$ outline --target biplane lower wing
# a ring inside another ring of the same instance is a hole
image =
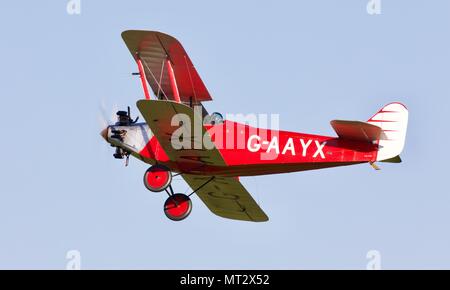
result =
[[[141,100],[137,102],[137,106],[153,133],[171,161],[176,162],[197,162],[208,165],[219,166],[227,166],[220,152],[215,148],[207,148],[207,144],[213,144],[202,123],[202,116],[200,112],[198,114],[190,107],[183,104],[170,101],[152,100]],[[186,132],[180,131],[181,122],[190,122],[190,131]],[[200,122],[195,129],[194,126],[196,122]],[[190,140],[180,140],[187,137]]]
[[[193,190],[199,189],[196,192],[199,197],[214,214],[226,218],[245,221],[261,222],[268,221],[268,217],[236,177],[204,176],[186,174],[181,175]]]
[[[178,138],[176,131],[179,130],[179,126],[176,115],[185,121],[190,121],[191,125],[191,132],[195,131],[193,127],[197,117],[202,121],[201,115],[195,117],[196,113],[191,107],[178,103],[169,101],[149,100],[141,100],[137,102],[137,106],[155,136],[169,158],[174,162],[193,162],[197,161],[214,166],[227,166],[218,149],[214,148],[205,148],[205,145],[210,141],[209,136],[202,124],[200,123],[202,141],[200,146],[195,144],[200,141],[193,135],[188,148],[182,148],[178,149],[172,143],[172,138]],[[207,176],[186,174],[182,174],[183,177],[190,186],[213,213],[222,217],[239,220],[261,222],[269,219],[237,178],[233,177]]]

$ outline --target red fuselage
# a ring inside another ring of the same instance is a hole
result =
[[[354,141],[325,136],[256,128],[227,120],[222,124],[206,127],[214,144],[224,159],[226,166],[212,166],[195,159],[185,159],[175,162],[171,162],[154,135],[139,153],[139,158],[148,163],[152,164],[159,163],[165,165],[175,172],[188,172],[192,174],[234,176],[248,176],[291,172],[341,166],[376,161],[378,145],[370,143]]]

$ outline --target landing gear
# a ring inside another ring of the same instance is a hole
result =
[[[171,186],[172,176],[171,171],[167,167],[160,165],[154,165],[147,170],[144,175],[144,184],[147,189],[153,192],[159,192],[166,191],[169,196],[166,201],[164,205],[164,212],[168,218],[174,221],[180,221],[188,217],[192,209],[192,204],[191,200],[188,195],[182,194],[174,194],[173,190]]]
[[[165,191],[169,196],[165,202],[164,207],[164,214],[170,219],[174,221],[179,221],[183,220],[189,216],[192,210],[192,203],[190,196],[192,195],[216,178],[213,176],[204,183],[189,194],[174,193],[174,191],[171,185],[172,177],[170,169],[162,165],[158,164],[150,167],[144,174],[144,184],[147,189],[153,192],[158,192]],[[176,176],[182,173],[180,173],[173,175]]]
[[[174,194],[169,196],[164,205],[164,212],[168,218],[174,221],[180,221],[188,217],[191,212],[192,208],[192,202],[188,195],[182,194]]]
[[[147,170],[144,175],[144,184],[147,189],[153,192],[160,192],[166,190],[170,186],[172,179],[172,175],[170,171],[167,167],[160,165],[154,165]]]

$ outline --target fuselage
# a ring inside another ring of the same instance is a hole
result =
[[[231,121],[226,121],[220,124],[205,126],[215,147],[221,154],[227,166],[214,166],[202,161],[188,158],[175,162],[170,160],[146,123],[139,123],[126,126],[108,126],[106,139],[110,143],[125,150],[135,157],[149,164],[163,164],[175,172],[188,172],[192,174],[206,175],[245,176],[282,173],[348,165],[375,161],[378,149],[377,144],[347,140],[334,137],[275,130],[257,128]],[[124,134],[122,140],[112,138],[112,132],[122,130]]]

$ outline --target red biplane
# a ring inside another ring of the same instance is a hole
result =
[[[338,137],[332,137],[259,128],[246,124],[224,120],[220,113],[209,114],[201,103],[213,100],[181,44],[173,37],[160,32],[146,31],[124,31],[122,36],[137,65],[144,92],[145,98],[136,103],[146,123],[140,123],[130,117],[130,110],[117,112],[118,121],[101,131],[103,138],[115,148],[114,158],[126,159],[127,164],[130,155],[152,166],[144,173],[144,184],[148,190],[155,192],[166,192],[169,196],[164,205],[164,211],[168,218],[176,221],[185,219],[191,213],[192,205],[189,196],[196,193],[212,212],[224,218],[257,222],[268,221],[267,216],[239,181],[239,177],[292,172],[366,163],[371,164],[375,169],[379,169],[375,161],[401,163],[399,155],[404,147],[408,118],[408,112],[405,106],[399,103],[392,103],[385,106],[366,122],[358,121],[334,120],[330,123]],[[171,185],[172,176],[182,176],[193,190],[190,195],[175,193]],[[155,97],[150,97],[150,88]]]

